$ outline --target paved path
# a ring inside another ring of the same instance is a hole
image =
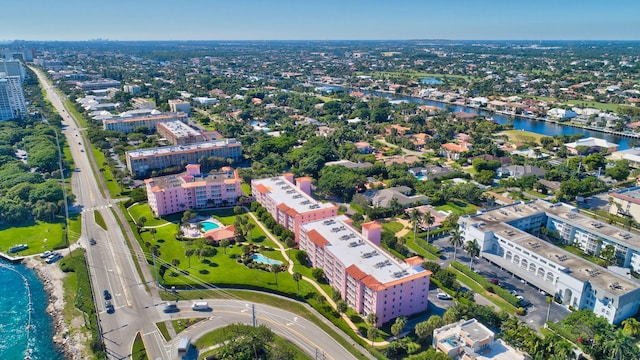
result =
[[[292,274],[294,273],[293,269],[294,265],[293,261],[289,257],[287,251],[278,239],[274,237],[271,233],[257,218],[252,212],[245,208],[250,216],[273,242],[279,247],[283,256],[289,265],[287,271],[288,273]],[[301,278],[309,283],[319,292],[324,296],[334,310],[338,307],[329,294],[327,294],[323,288],[314,280],[305,276]],[[366,342],[370,341],[361,335],[355,325],[345,313],[340,315],[347,324],[355,333],[359,337]],[[374,342],[372,346],[385,346],[389,344],[386,340],[381,342]]]

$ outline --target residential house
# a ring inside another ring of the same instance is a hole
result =
[[[449,324],[434,330],[432,338],[434,348],[444,353],[451,358],[455,360],[522,360],[529,359],[526,355],[516,350],[507,344],[501,339],[495,339],[495,333],[475,319],[464,320]]]
[[[460,154],[468,151],[472,149],[472,144],[467,142],[463,141],[458,143],[446,143],[441,145],[440,151],[440,155],[445,157],[451,160],[457,160],[460,158]]]
[[[618,144],[613,143],[603,139],[591,137],[587,137],[570,143],[565,143],[564,145],[570,153],[575,155],[579,154],[579,147],[585,147],[589,149],[586,153],[599,152],[604,151],[609,154],[616,152],[618,148]]]
[[[392,207],[395,202],[401,207],[405,207],[416,204],[424,204],[428,202],[429,198],[424,195],[410,195],[414,190],[406,186],[398,186],[385,189],[377,190],[369,190],[364,193],[374,207],[383,207],[387,208]]]
[[[360,153],[366,154],[370,154],[375,152],[375,148],[372,146],[367,142],[355,142],[354,144],[357,149]]]
[[[497,169],[497,176],[502,177],[513,177],[519,179],[531,175],[538,177],[538,178],[543,177],[546,172],[544,169],[531,165],[512,165],[508,166],[503,166]]]

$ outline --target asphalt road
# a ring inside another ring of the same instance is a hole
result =
[[[77,122],[65,110],[62,97],[39,70],[32,68],[47,92],[47,97],[63,118],[63,133],[66,137],[76,166],[72,179],[73,192],[76,196],[76,206],[82,213],[82,235],[79,241],[87,251],[87,258],[101,328],[109,359],[126,359],[131,357],[132,344],[137,333],[141,333],[151,359],[178,359],[176,348],[180,337],[166,343],[154,324],[163,320],[192,317],[196,315],[189,310],[171,315],[163,314],[158,290],[154,283],[149,282],[149,294],[134,265],[134,257],[140,262],[145,278],[149,280],[153,279],[139,245],[134,242],[134,255],[133,258],[111,208],[122,218],[121,212],[105,190],[106,197],[99,190],[104,186],[93,173],[87,153],[91,147],[85,147],[86,140]],[[265,323],[276,332],[299,346],[313,357],[317,348],[324,350],[324,359],[350,359],[355,358],[317,326],[289,312],[256,304],[260,324]],[[202,323],[192,329],[188,329],[185,334],[193,332],[195,338],[220,325],[247,321],[246,303],[239,304],[230,299],[220,303],[212,301],[216,308],[210,315],[213,319]],[[115,311],[111,314],[107,313],[102,291],[106,289],[111,293]],[[107,231],[95,223],[93,211],[97,209],[105,220]],[[89,245],[89,238],[95,239],[96,245]]]
[[[566,317],[570,312],[567,308],[554,302],[549,306],[546,301],[546,294],[540,293],[538,289],[531,285],[523,282],[506,269],[502,269],[498,266],[491,263],[487,260],[482,258],[475,258],[473,265],[473,270],[482,275],[487,279],[494,278],[498,279],[501,283],[502,287],[510,291],[514,290],[526,300],[532,304],[527,307],[527,315],[518,318],[536,331],[541,328],[547,320],[547,311],[549,311],[549,320],[555,322],[559,321]],[[453,254],[454,250],[449,241],[449,237],[447,236],[435,240],[433,244],[440,249],[447,259],[439,260],[445,267],[453,258]],[[471,258],[463,250],[459,248],[456,255],[456,260],[468,266]]]

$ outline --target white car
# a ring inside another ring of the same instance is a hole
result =
[[[437,295],[437,298],[441,300],[451,300],[452,298],[451,296],[443,292],[439,292]]]

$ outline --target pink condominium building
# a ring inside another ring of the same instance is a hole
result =
[[[337,215],[337,208],[334,204],[318,202],[310,196],[311,190],[311,178],[307,177],[298,178],[294,180],[293,174],[285,174],[282,176],[263,179],[252,180],[252,193],[256,201],[266,208],[269,213],[273,216],[277,223],[294,232],[297,242],[299,239],[299,231],[300,225],[306,222],[329,218]]]
[[[188,209],[196,209],[235,205],[242,194],[241,187],[241,179],[237,172],[228,167],[223,168],[221,172],[205,174],[200,174],[200,164],[188,164],[186,168],[186,172],[179,174],[147,179],[145,181],[149,204],[155,215],[159,216],[184,211]]]
[[[300,249],[306,251],[313,266],[322,269],[329,283],[339,290],[344,300],[359,313],[365,316],[375,312],[378,326],[399,316],[407,316],[427,310],[429,285],[431,272],[422,268],[423,258],[414,257],[401,261],[386,252],[380,247],[381,225],[375,221],[363,224],[361,233],[351,226],[351,221],[347,216],[341,215],[326,219],[305,223],[300,226],[299,241]]]

